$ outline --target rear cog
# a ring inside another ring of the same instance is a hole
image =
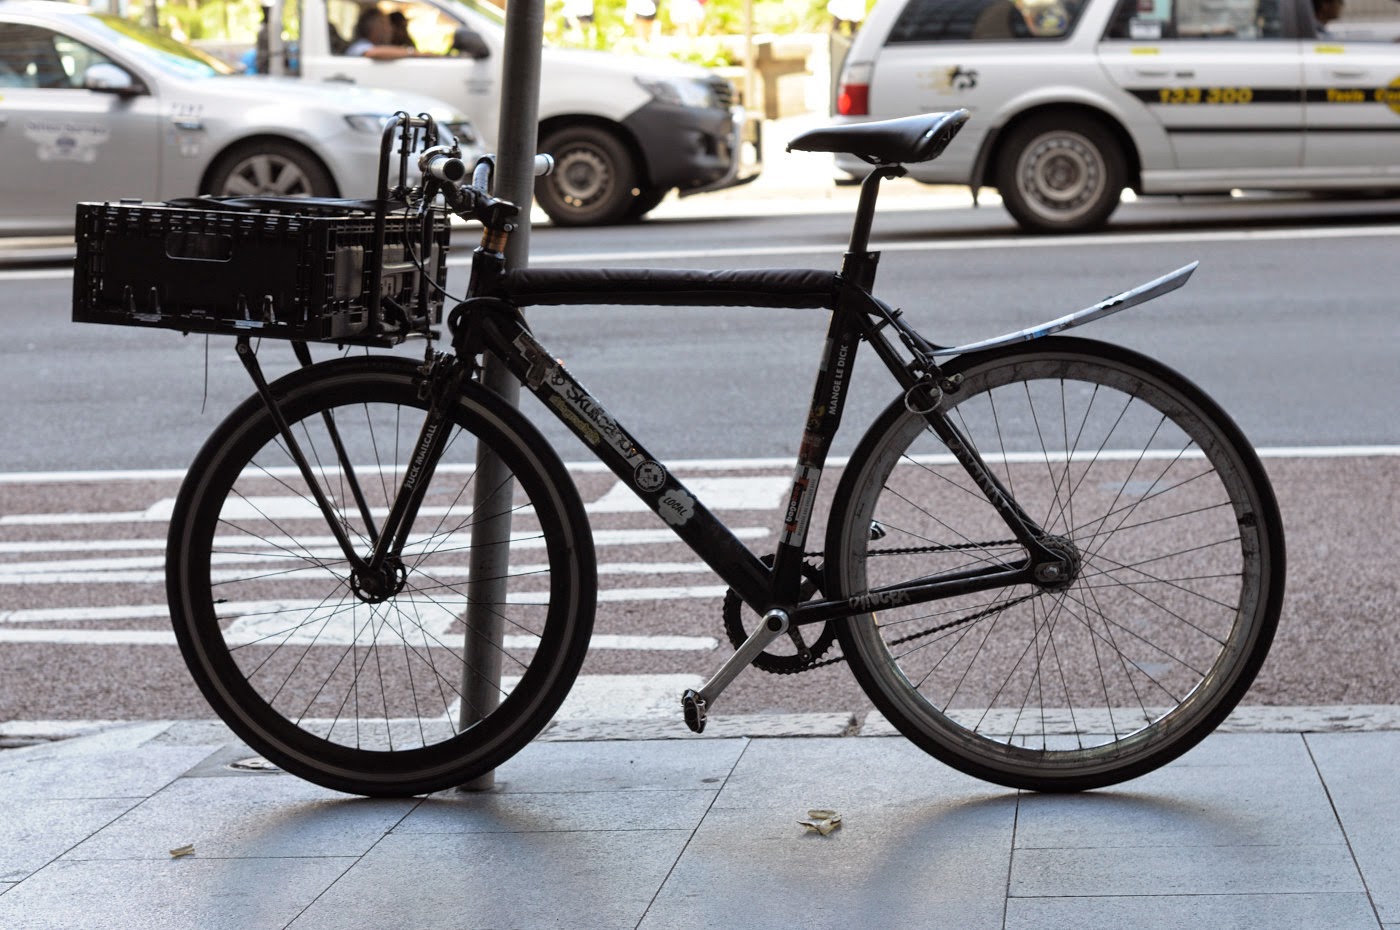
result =
[[[790,626],[786,640],[779,638],[770,649],[786,641],[794,651],[781,653],[765,650],[754,659],[752,665],[764,671],[781,675],[798,673],[810,668],[829,650],[836,637],[831,622],[821,624],[819,633],[811,644],[806,643],[802,630],[813,627]],[[726,635],[736,649],[746,641],[751,631],[745,629],[744,618],[745,608],[738,594],[732,588],[726,592],[722,614]],[[806,601],[821,593],[823,570],[804,561],[802,568],[803,582],[799,591],[799,601]],[[770,567],[774,564],[774,555],[763,556],[762,562]],[[757,615],[749,611],[750,616],[757,620]]]

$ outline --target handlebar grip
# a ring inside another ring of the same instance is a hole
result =
[[[467,175],[467,167],[461,159],[442,154],[433,154],[426,159],[423,166],[424,173],[439,181],[454,184],[461,182]]]
[[[551,155],[542,153],[536,155],[534,159],[533,173],[535,177],[545,176],[550,174],[554,171],[555,161]]]

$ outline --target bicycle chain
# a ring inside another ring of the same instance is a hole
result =
[[[923,638],[982,619],[1041,595],[1041,592],[1034,592],[1004,603],[992,606],[966,616],[926,630],[922,630],[890,641],[889,646],[897,646]],[[951,544],[919,547],[907,547],[877,550],[867,554],[871,556],[894,555],[990,548],[995,546],[1014,545],[1017,540],[1002,540],[982,543]],[[830,666],[846,661],[846,656],[841,655],[822,661],[816,661],[803,667],[797,671],[807,671]],[[824,552],[808,552],[803,556],[819,558],[824,556]]]

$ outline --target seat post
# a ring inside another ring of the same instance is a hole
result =
[[[848,252],[855,255],[863,255],[868,249],[870,233],[872,226],[880,184],[883,179],[902,177],[907,173],[902,165],[885,165],[878,167],[862,181],[859,201],[852,229]]]

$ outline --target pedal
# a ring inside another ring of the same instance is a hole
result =
[[[695,733],[702,733],[706,723],[706,703],[694,689],[687,689],[683,694],[681,699],[686,725]]]

